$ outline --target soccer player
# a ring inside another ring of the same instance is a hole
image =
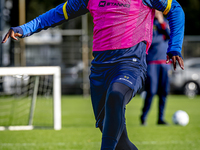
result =
[[[145,84],[146,97],[145,97],[143,109],[142,108],[141,123],[142,125],[146,125],[146,121],[147,115],[150,109],[153,97],[157,94],[159,98],[159,104],[158,122],[156,123],[163,125],[167,125],[167,123],[164,119],[164,111],[165,107],[166,99],[169,89],[169,83],[168,70],[169,72],[171,66],[168,64],[166,64],[166,54],[168,46],[168,40],[170,36],[170,32],[169,29],[168,24],[162,13],[162,12],[156,10],[155,15],[153,31],[153,38],[151,46],[148,52],[147,59],[146,57],[147,63],[147,78]]]
[[[5,43],[9,37],[17,40],[16,36],[23,38],[44,29],[55,26],[69,20],[86,13],[90,12],[93,17],[94,26],[93,39],[93,54],[94,58],[92,62],[91,72],[90,76],[91,96],[94,113],[96,121],[96,125],[102,132],[101,150],[137,150],[136,146],[131,142],[130,142],[126,131],[125,116],[125,107],[132,98],[141,87],[145,80],[146,76],[146,53],[151,45],[154,14],[156,9],[161,11],[168,16],[171,32],[169,43],[167,62],[172,59],[175,70],[176,68],[176,60],[182,69],[184,69],[184,65],[181,54],[182,45],[184,33],[184,13],[179,3],[175,0],[69,0],[65,3],[61,4],[27,23],[18,27],[12,27],[5,36],[2,43]]]

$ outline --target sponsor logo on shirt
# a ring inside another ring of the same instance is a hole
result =
[[[114,2],[100,1],[99,3],[99,7],[104,7],[108,6],[106,7],[111,6],[121,7],[125,7],[129,8],[130,6],[130,4],[123,3],[115,2]]]

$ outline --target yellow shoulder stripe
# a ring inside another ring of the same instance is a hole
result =
[[[66,9],[67,1],[63,6],[63,11],[65,19],[68,20],[68,17]]]
[[[171,8],[172,0],[168,0],[168,2],[167,6],[164,11],[163,14],[166,15],[167,15]]]

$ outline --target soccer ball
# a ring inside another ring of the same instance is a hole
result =
[[[173,123],[178,125],[185,126],[189,123],[189,117],[187,113],[186,112],[182,110],[179,110],[175,112],[172,118]]]

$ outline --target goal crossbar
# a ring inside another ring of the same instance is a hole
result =
[[[0,68],[0,76],[5,76],[22,75],[53,75],[53,92],[54,116],[54,129],[56,130],[60,130],[61,128],[61,70],[59,66],[51,66],[45,67],[47,66],[43,66],[39,67],[4,67]],[[32,129],[32,127],[28,126],[27,127],[26,129]],[[0,127],[0,131],[2,129],[5,129],[5,127]],[[20,126],[19,129],[22,129]],[[9,127],[8,128],[9,130]]]

